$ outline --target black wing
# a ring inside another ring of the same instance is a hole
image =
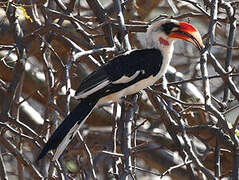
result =
[[[160,70],[162,63],[163,58],[160,50],[154,49],[144,49],[142,50],[134,50],[118,56],[113,59],[107,63],[97,69],[84,79],[80,86],[76,92],[76,97],[81,98],[86,97],[90,95],[96,95],[99,97],[103,97],[109,94],[120,91],[120,90],[133,84],[152,75],[155,76]],[[118,81],[124,77],[132,77],[125,81],[118,83]]]

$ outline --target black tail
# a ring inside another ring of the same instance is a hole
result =
[[[92,110],[95,106],[98,101],[99,100],[94,100],[86,98],[84,99],[82,99],[80,103],[78,105],[66,118],[55,131],[49,139],[40,153],[37,159],[37,161],[38,161],[46,155],[49,150],[55,149],[62,143],[63,139],[67,136],[70,131],[76,124],[80,126],[79,127],[83,124],[85,120],[88,116]],[[71,140],[74,134],[73,133],[70,137],[69,141]],[[76,132],[78,129],[79,128],[76,128]],[[68,143],[67,141],[66,146]]]

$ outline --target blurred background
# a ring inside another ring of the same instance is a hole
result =
[[[238,10],[239,1],[206,0],[32,0],[0,0],[0,150],[0,180],[31,179],[95,179],[118,180],[131,179],[146,180],[161,179],[165,180],[206,179],[238,179],[238,117],[239,113],[238,68]],[[185,21],[193,25],[199,30],[205,45],[204,51],[200,52],[190,43],[183,41],[176,41],[174,48],[174,55],[165,78],[160,80],[156,85],[136,95],[128,97],[121,103],[106,104],[95,109],[77,135],[57,162],[51,162],[54,152],[48,153],[47,157],[37,163],[36,158],[46,141],[67,115],[78,103],[72,96],[81,82],[87,75],[98,67],[111,60],[115,56],[123,53],[128,49],[126,41],[129,40],[132,49],[145,49],[145,35],[148,25],[163,18],[171,18],[180,21]],[[132,129],[125,128],[130,122]],[[128,101],[133,106],[126,106]],[[131,142],[130,147],[124,142]]]

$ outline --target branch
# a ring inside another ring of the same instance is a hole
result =
[[[227,54],[225,64],[225,69],[227,72],[230,71],[230,67],[232,60],[233,52],[232,48],[234,43],[236,31],[236,25],[237,21],[235,17],[234,16],[234,10],[230,4],[230,3],[227,2],[227,3],[222,0],[220,0],[220,5],[223,6],[226,10],[228,17],[228,18],[230,22],[230,27],[228,39],[227,46],[231,48],[228,48],[227,50]],[[224,91],[224,93],[223,102],[227,102],[229,98],[230,94],[230,92],[228,88],[227,84],[225,84]],[[230,78],[229,76],[228,78]]]
[[[8,178],[5,164],[3,159],[1,149],[0,151],[0,179],[3,180],[8,180]]]
[[[33,166],[32,162],[31,162],[23,156],[21,152],[19,152],[19,150],[7,140],[2,136],[0,136],[0,141],[3,146],[17,158],[18,161],[22,163],[33,177],[34,179],[38,180],[42,180],[43,177],[41,175],[37,169]]]
[[[107,15],[105,10],[101,4],[100,1],[96,0],[86,0],[89,5],[91,9],[94,13],[95,15],[98,19],[100,23],[103,23],[107,21],[108,19]],[[111,24],[105,24],[103,27],[103,29],[107,43],[110,44],[108,45],[112,47],[114,46],[113,35]]]
[[[119,22],[121,33],[122,38],[124,39],[125,47],[126,50],[131,50],[131,46],[129,41],[128,34],[126,30],[125,22],[122,10],[121,4],[119,0],[114,0],[114,6],[117,14],[117,18]]]
[[[94,169],[94,165],[92,156],[90,151],[87,145],[83,139],[82,135],[79,133],[79,132],[78,130],[77,134],[80,140],[84,147],[85,151],[87,155],[87,158],[90,165],[90,169],[89,167],[91,174],[91,176],[93,180],[97,180],[97,177]]]
[[[7,9],[6,14],[14,33],[14,38],[16,45],[17,49],[16,49],[18,57],[18,59],[17,63],[14,68],[14,70],[13,77],[4,99],[0,116],[1,121],[6,121],[7,119],[7,115],[10,111],[17,88],[21,82],[23,78],[25,70],[26,52],[26,51],[22,43],[23,37],[23,32],[20,25],[19,21],[16,15],[16,8],[10,3]]]
[[[131,138],[132,132],[132,127],[133,121],[135,117],[135,109],[137,101],[138,96],[136,94],[134,95],[133,95],[132,99],[130,98],[128,103],[126,100],[126,104],[129,103],[128,106],[127,111],[125,115],[124,122],[124,127],[123,131],[122,144],[121,148],[125,158],[124,161],[124,169],[122,173],[120,174],[119,179],[119,180],[123,180],[129,176],[127,175],[131,175],[132,178],[132,160],[131,151],[132,147],[131,143],[132,137]]]

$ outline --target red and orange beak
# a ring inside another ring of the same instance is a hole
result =
[[[201,36],[198,30],[192,26],[192,25],[185,22],[179,22],[180,26],[179,30],[173,31],[168,35],[169,37],[173,38],[182,39],[188,41],[192,43],[201,51],[204,46],[201,37]]]

